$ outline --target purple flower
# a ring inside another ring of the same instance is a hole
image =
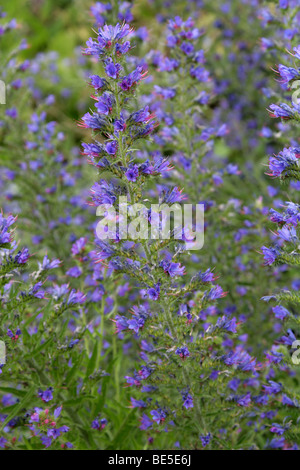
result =
[[[95,3],[95,4],[91,6],[90,10],[92,14],[95,18],[97,22],[98,26],[103,26],[105,23],[105,16],[102,15],[106,14],[112,8],[110,4],[106,4],[98,2]]]
[[[48,429],[47,432],[47,436],[49,437],[53,437],[51,438],[55,439],[59,437],[61,433],[59,429],[54,428],[52,429]]]
[[[184,359],[190,356],[190,355],[189,351],[187,347],[180,347],[182,348],[177,348],[175,352],[175,354],[179,355],[182,359]]]
[[[151,419],[145,414],[143,414],[141,420],[141,424],[140,429],[143,430],[147,430],[147,429],[152,427],[153,423]]]
[[[102,116],[96,113],[90,114],[91,113],[87,113],[82,117],[82,121],[79,124],[80,127],[89,128],[94,130],[98,129],[99,130],[105,128],[106,124],[105,118],[101,117]]]
[[[119,22],[116,26],[104,25],[103,28],[99,28],[97,39],[98,40],[94,40],[90,38],[87,42],[87,48],[83,51],[87,55],[93,55],[100,56],[107,53],[107,52],[113,44],[127,36],[131,31],[130,27],[124,23],[120,26]]]
[[[49,260],[46,254],[43,259],[43,261],[41,267],[44,270],[48,270],[58,268],[60,264],[62,262],[58,259]]]
[[[47,390],[43,391],[41,389],[38,391],[38,395],[44,402],[48,402],[52,400],[53,398],[53,388],[51,387],[50,386]]]
[[[101,430],[102,430],[106,427],[107,423],[107,419],[103,418],[101,420],[97,419],[94,420],[91,425],[92,429]]]
[[[236,392],[241,382],[240,379],[236,378],[232,379],[229,383],[228,381],[228,387],[235,392]]]
[[[155,301],[159,299],[160,291],[160,283],[158,282],[155,287],[149,288],[147,291],[148,296],[150,299]]]
[[[183,42],[180,47],[183,52],[187,55],[191,55],[193,53],[194,49],[194,48],[193,44],[192,44],[188,42]]]
[[[69,343],[68,347],[71,349],[79,342],[79,339],[73,339],[75,340],[71,340]]]
[[[95,105],[96,109],[99,114],[108,115],[112,113],[114,103],[114,99],[111,93],[104,93],[98,100]]]
[[[264,386],[265,392],[266,394],[270,395],[279,393],[282,389],[282,385],[271,380],[269,380],[269,384],[271,384],[267,386],[267,385]]]
[[[18,116],[18,112],[16,108],[15,107],[13,108],[7,109],[5,112],[6,116],[10,117],[14,119],[16,119]]]
[[[3,245],[9,244],[11,243],[13,238],[12,236],[12,232],[8,232],[9,227],[15,223],[16,219],[17,218],[10,215],[9,216],[5,218],[1,212],[0,213],[0,246]]]
[[[127,41],[122,44],[116,44],[116,51],[117,55],[123,55],[127,53],[131,48],[131,45],[129,41]]]
[[[82,151],[83,155],[93,156],[97,157],[101,155],[105,152],[103,145],[98,142],[95,142],[90,144],[82,143],[82,145],[84,150],[83,153]]]
[[[237,347],[235,351],[230,351],[230,353],[224,356],[223,355],[223,360],[226,365],[236,365],[238,369],[240,369],[244,371],[253,371],[253,373],[256,369],[256,359],[251,357],[247,352],[242,349],[242,347]]]
[[[98,91],[102,89],[106,88],[107,84],[107,82],[105,79],[101,78],[97,75],[91,75],[90,77],[89,75],[90,82],[93,88]]]
[[[235,333],[236,333],[237,329],[236,331],[237,324],[236,326],[236,318],[234,317],[231,319],[226,318],[228,317],[223,316],[222,318],[218,318],[216,325],[218,327],[230,332]]]
[[[125,131],[127,126],[126,123],[126,122],[122,115],[121,114],[120,119],[119,119],[114,122],[114,126],[115,132],[120,133],[118,132],[123,132]]]
[[[194,404],[193,406],[193,397],[188,393],[184,395],[183,398],[184,404],[183,402],[183,407],[187,408],[185,409],[193,408]]]
[[[291,399],[285,394],[283,394],[282,397],[282,404],[284,405],[293,406],[293,407],[297,406],[297,403],[295,402]]]
[[[66,272],[66,276],[67,275],[71,277],[76,278],[80,277],[81,273],[82,275],[82,269],[77,266],[75,266],[71,268]]]
[[[125,376],[124,378],[126,379],[128,386],[135,386],[140,387],[141,385],[141,383],[139,379],[135,376],[134,378],[129,376]]]
[[[123,77],[121,82],[119,84],[120,88],[124,91],[128,91],[135,87],[139,81],[143,79],[147,73],[147,71],[145,71],[143,66],[138,66],[136,69],[127,76]]]
[[[85,302],[86,298],[85,294],[79,291],[76,291],[74,288],[70,293],[67,302],[68,305],[82,304]]]
[[[276,351],[275,346],[273,346],[271,351],[269,353],[265,353],[269,363],[278,364],[283,360],[283,354]]]
[[[24,248],[18,252],[14,259],[14,261],[18,264],[26,264],[26,263],[30,257],[29,252],[27,248]]]
[[[128,181],[135,182],[136,182],[137,179],[139,175],[139,169],[137,165],[135,164],[128,168],[125,174],[125,175],[128,180]]]
[[[157,95],[165,100],[174,98],[176,95],[176,89],[172,88],[163,88],[157,85],[155,85],[154,88],[154,90]]]
[[[200,66],[192,66],[190,69],[190,75],[194,78],[201,82],[205,82],[209,81],[210,77],[209,73],[204,67]]]
[[[133,122],[137,124],[148,123],[153,117],[149,110],[149,106],[144,107],[146,108],[140,109],[139,111],[132,113],[128,119],[128,122]]]
[[[119,315],[116,315],[115,319],[113,321],[115,322],[117,330],[117,333],[120,333],[120,331],[127,330],[128,328],[129,327],[127,318]]]
[[[145,319],[141,317],[139,318],[133,318],[128,320],[128,328],[132,330],[136,333],[138,333],[140,329],[142,329],[144,325],[145,321]]]
[[[132,397],[131,398],[131,404],[133,408],[144,408],[148,405],[143,401],[141,400],[137,400]]]
[[[116,200],[117,197],[116,190],[115,186],[110,182],[108,182],[104,180],[100,180],[100,181],[95,183],[91,189],[91,196],[93,201],[93,205],[98,206],[102,204],[114,204]],[[112,248],[109,249],[112,250]]]
[[[293,345],[294,341],[296,341],[296,338],[292,330],[290,329],[288,329],[287,332],[288,335],[286,336],[282,336],[281,338],[281,342],[284,344],[291,346]]]
[[[76,241],[72,246],[72,247],[71,251],[73,256],[80,254],[85,248],[87,241],[88,240],[84,237],[82,237]]]
[[[51,447],[52,441],[51,437],[43,435],[40,438],[41,441],[43,445],[47,448]]]
[[[118,23],[116,26],[106,25],[102,28],[99,29],[99,34],[98,38],[99,42],[101,40],[107,43],[111,41],[116,41],[122,39],[131,33],[133,31],[132,30],[127,23],[120,24]]]
[[[118,146],[118,143],[115,141],[111,141],[107,143],[105,149],[106,147],[106,151],[109,155],[113,155],[114,156],[116,154]]]
[[[269,248],[265,246],[262,246],[261,249],[264,256],[265,265],[269,265],[273,264],[276,260],[280,252],[278,248],[272,247]]]
[[[285,438],[283,437],[279,439],[274,439],[270,442],[270,446],[272,449],[283,448],[285,444]]]
[[[238,405],[245,407],[249,406],[251,402],[251,395],[249,391],[247,394],[236,398],[238,399],[236,400]]]
[[[163,410],[159,409],[158,410],[154,410],[150,411],[150,413],[152,417],[153,421],[155,421],[158,425],[165,421],[166,415],[166,414]]]
[[[210,300],[215,300],[219,298],[225,297],[227,294],[228,293],[224,292],[220,285],[213,286],[211,290],[206,292],[205,295],[206,298]]]
[[[297,162],[300,156],[300,148],[285,148],[277,155],[269,158],[269,164],[270,171],[269,175],[272,176],[277,177],[282,175],[287,169],[292,169],[297,167]]]
[[[120,72],[120,65],[118,64],[114,64],[113,62],[109,62],[105,69],[105,71],[108,77],[115,79],[117,79]]]
[[[300,75],[299,70],[297,70],[293,68],[284,66],[285,65],[280,64],[278,67],[278,71],[282,79],[283,84],[284,83],[287,83]]]
[[[170,278],[171,277],[181,276],[185,274],[185,267],[180,264],[181,263],[176,263],[163,261],[161,264],[165,272],[169,274]]]
[[[62,410],[62,406],[60,406],[54,410],[54,417],[57,419],[60,415]]]
[[[280,425],[276,423],[272,423],[272,425],[270,429],[270,432],[274,433],[278,435],[283,435],[285,431],[285,428]]]
[[[5,437],[0,437],[0,448],[3,448],[4,449],[7,442],[8,442],[7,439],[3,438]]]
[[[288,8],[289,4],[289,0],[279,0],[279,7],[283,9],[284,9]]]
[[[152,373],[152,369],[151,369],[146,366],[142,366],[141,370],[138,371],[139,376],[144,380],[148,378],[151,374]]]
[[[287,317],[290,316],[290,313],[287,309],[280,305],[273,307],[272,310],[275,315],[275,317],[281,320],[283,320]]]
[[[293,49],[294,53],[295,52],[294,56],[298,59],[300,60],[300,45],[294,48]]]
[[[180,190],[176,187],[172,188],[174,189],[168,191],[164,197],[163,199],[163,203],[172,204],[178,202],[180,202],[186,198],[184,197],[186,196],[182,195],[182,190]]]
[[[282,102],[279,106],[274,104],[271,104],[270,107],[270,113],[271,117],[281,118],[285,119],[289,119],[293,117],[294,116],[294,112],[287,104],[283,103]]]

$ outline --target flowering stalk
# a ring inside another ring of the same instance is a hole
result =
[[[138,243],[130,231],[126,242],[121,228],[114,234],[108,225],[106,240],[100,239],[95,241],[100,250],[97,256],[99,263],[105,264],[118,280],[124,274],[133,280],[135,287],[141,290],[142,297],[138,305],[133,307],[131,317],[118,314],[114,319],[118,333],[132,330],[141,344],[142,367],[131,376],[126,376],[127,384],[149,395],[147,401],[132,399],[132,406],[143,410],[141,429],[150,431],[155,427],[159,430],[172,429],[175,421],[180,432],[190,422],[188,410],[193,408],[195,429],[187,436],[183,446],[189,446],[201,436],[202,446],[209,445],[213,423],[205,423],[213,407],[223,409],[222,399],[214,394],[213,405],[206,399],[214,385],[209,383],[210,376],[220,377],[220,386],[225,386],[227,376],[231,374],[227,365],[234,365],[241,371],[256,371],[256,361],[245,352],[237,351],[228,353],[218,346],[223,335],[231,335],[237,332],[236,319],[225,316],[218,318],[204,333],[199,326],[199,310],[206,308],[225,295],[221,287],[214,284],[214,275],[209,269],[198,273],[184,283],[183,278],[185,269],[181,261],[185,256],[183,246],[175,241],[175,234],[171,232],[169,240],[143,240]],[[84,53],[98,58],[102,65],[105,76],[92,75],[89,82],[94,89],[95,108],[84,115],[80,125],[93,130],[93,143],[83,143],[84,154],[101,175],[108,175],[95,183],[91,191],[91,204],[96,207],[114,206],[118,221],[123,215],[118,198],[125,195],[129,201],[127,224],[131,224],[134,219],[131,210],[138,203],[144,202],[143,190],[150,178],[154,181],[169,165],[167,160],[159,156],[152,160],[140,161],[136,152],[136,145],[155,131],[155,118],[146,107],[135,111],[130,108],[130,100],[146,72],[144,66],[138,66],[128,74],[124,75],[124,62],[132,46],[127,38],[130,34],[129,25],[118,25],[99,28],[96,40],[90,38]],[[175,187],[167,190],[161,197],[161,202],[168,205],[182,201],[182,193]],[[149,209],[141,213],[147,222],[153,214]],[[244,400],[240,396],[237,403],[242,404]],[[178,396],[182,397],[178,408]],[[146,412],[150,408],[150,417]],[[175,386],[179,393],[174,393]]]

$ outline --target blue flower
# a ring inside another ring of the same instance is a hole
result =
[[[213,434],[209,433],[206,435],[201,435],[200,437],[202,444],[203,447],[205,447],[209,444],[212,439],[212,435]]]
[[[280,253],[280,251],[279,249],[275,247],[271,247],[269,248],[265,246],[262,246],[261,249],[264,256],[265,265],[270,265],[274,263],[278,257]]]
[[[41,388],[38,392],[38,396],[45,402],[48,402],[52,400],[53,398],[53,389],[54,388],[50,387],[44,391],[41,390]]]

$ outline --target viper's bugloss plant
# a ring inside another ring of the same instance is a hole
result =
[[[261,32],[254,2],[247,2],[244,8],[236,3],[222,9],[221,2],[205,6],[191,2],[188,7],[193,13],[193,20],[184,20],[178,17],[170,21],[165,17],[166,28],[165,39],[159,42],[159,50],[150,51],[147,57],[153,77],[142,96],[141,101],[150,105],[150,109],[156,113],[161,123],[146,156],[145,149],[143,159],[155,154],[169,158],[175,171],[164,172],[161,187],[175,185],[182,188],[189,202],[205,204],[205,226],[206,242],[200,254],[196,252],[184,263],[188,272],[193,273],[199,263],[214,267],[215,272],[222,275],[222,284],[225,291],[231,290],[224,307],[234,312],[240,312],[242,323],[247,319],[248,341],[256,352],[263,347],[257,336],[258,325],[263,321],[258,315],[259,299],[273,278],[269,278],[260,269],[261,260],[253,247],[264,239],[268,240],[268,234],[265,228],[265,206],[272,201],[270,195],[273,190],[260,184],[259,164],[251,165],[256,158],[254,151],[262,158],[254,137],[259,138],[259,123],[254,122],[253,113],[257,100],[257,87],[263,87],[264,81],[258,79],[258,67],[262,69],[264,56],[256,40],[245,42],[237,37],[244,33],[237,32],[243,22],[243,15],[256,19],[258,39]],[[202,14],[201,6],[206,11],[214,11],[220,20],[211,25]],[[243,153],[235,151],[242,145],[244,152],[249,143],[251,150],[251,158],[243,158]],[[245,76],[255,87],[248,88],[243,81]],[[252,293],[262,287],[261,294],[254,299]],[[253,196],[250,200],[247,187]],[[197,69],[198,75],[190,74]],[[270,325],[263,322],[267,330]],[[150,187],[150,191],[155,191],[155,187]],[[153,93],[147,91],[151,86]]]
[[[120,229],[113,233],[108,225],[106,239],[96,239],[96,244],[100,250],[95,258],[120,280],[125,276],[141,294],[140,301],[122,314],[115,315],[116,333],[131,331],[141,346],[140,360],[134,371],[125,377],[128,386],[133,387],[132,407],[140,409],[140,430],[147,431],[149,443],[155,441],[153,431],[167,431],[174,434],[174,446],[178,439],[182,448],[221,447],[225,444],[220,427],[230,429],[238,414],[240,419],[248,417],[243,410],[253,403],[269,402],[259,395],[252,398],[251,392],[231,394],[230,389],[237,391],[243,374],[250,378],[243,382],[254,380],[262,366],[240,345],[234,347],[234,338],[238,329],[237,320],[228,311],[221,317],[214,317],[210,323],[203,324],[217,300],[226,295],[220,286],[215,284],[215,275],[211,270],[203,267],[190,279],[184,280],[185,268],[182,261],[186,254],[183,245],[177,242],[171,231],[169,240],[143,239],[138,242],[129,230],[128,238],[124,242],[124,234]],[[82,119],[80,125],[93,131],[93,142],[83,144],[84,153],[96,168],[100,177],[91,189],[91,204],[97,208],[113,206],[118,220],[123,217],[119,196],[126,197],[129,205],[127,223],[131,225],[139,203],[145,203],[144,194],[148,182],[159,184],[160,173],[170,168],[168,159],[155,155],[152,160],[141,161],[142,152],[137,152],[136,147],[142,148],[143,141],[156,131],[156,117],[150,113],[148,106],[134,111],[130,102],[146,72],[144,66],[139,66],[124,75],[124,63],[132,47],[130,40],[130,28],[126,23],[113,26],[105,25],[99,28],[96,39],[90,38],[83,53],[97,57],[102,67],[103,74],[90,76],[90,83],[94,90],[95,105]],[[183,196],[177,187],[171,187],[160,195],[160,203],[170,204],[182,201]],[[141,209],[141,216],[151,220],[152,213],[150,207],[146,211]],[[186,34],[187,46],[192,45],[193,35]],[[268,394],[277,393],[281,390],[280,384],[278,391],[271,384]]]
[[[53,254],[62,258],[66,256],[65,246],[69,240],[65,237],[65,226],[70,224],[79,225],[84,221],[77,212],[84,199],[74,197],[70,190],[77,180],[82,177],[80,160],[75,150],[71,156],[66,155],[65,134],[58,127],[58,123],[50,118],[48,113],[56,102],[55,94],[46,94],[40,87],[39,79],[47,74],[43,86],[47,88],[47,80],[55,84],[58,82],[56,63],[45,54],[38,55],[31,60],[22,58],[22,51],[30,48],[25,40],[18,40],[17,34],[10,49],[4,47],[5,53],[1,58],[1,75],[5,88],[5,98],[9,105],[1,117],[0,128],[0,162],[1,174],[0,179],[2,199],[1,204],[4,210],[22,214],[22,221],[18,225],[26,240],[37,246],[42,242]],[[14,20],[3,24],[0,40],[3,45],[19,24]],[[65,240],[63,244],[57,242]]]
[[[30,255],[27,248],[20,248],[13,237],[13,229],[16,219],[10,215],[6,217],[0,214],[0,265],[1,321],[0,334],[5,343],[5,356],[1,366],[1,381],[2,407],[0,416],[1,434],[1,447],[13,448],[17,438],[14,434],[14,428],[24,431],[19,436],[23,441],[30,440],[36,445],[49,447],[55,439],[64,446],[66,441],[63,437],[70,429],[60,418],[63,406],[55,407],[55,403],[50,403],[56,394],[50,384],[49,373],[49,360],[52,364],[51,369],[56,361],[64,361],[69,351],[83,335],[79,330],[67,340],[63,331],[56,337],[55,324],[68,309],[76,309],[85,302],[85,295],[79,291],[71,290],[68,285],[50,287],[48,280],[52,271],[59,267],[60,263],[58,259],[49,259],[46,255],[36,271],[29,270]],[[52,349],[51,360],[44,354],[51,343],[57,343],[56,354]],[[35,314],[29,313],[32,305],[35,309]],[[12,387],[18,382],[18,391]],[[38,387],[47,387],[44,391]],[[43,402],[48,404],[43,408]]]
[[[298,270],[299,110],[299,1],[219,0],[96,2],[83,9],[72,3],[61,9],[62,2],[33,2],[20,8],[20,19],[27,18],[25,27],[0,11],[1,77],[6,86],[6,105],[0,104],[0,254],[0,449],[187,449],[297,449],[299,444],[298,413],[300,398],[298,393],[299,279]],[[175,209],[185,213],[185,204],[204,205],[204,221],[182,228],[176,218]],[[204,247],[196,252],[189,237],[204,229]],[[96,35],[82,52],[82,43],[92,26]],[[49,5],[58,22],[48,21],[45,14]],[[93,102],[88,111],[87,97],[91,89]],[[159,212],[172,213],[170,224]],[[11,13],[20,0],[7,7]]]
[[[228,131],[227,125],[207,121],[207,117],[209,112],[208,103],[215,99],[212,79],[206,67],[205,51],[200,47],[199,42],[206,32],[196,28],[193,19],[183,21],[179,16],[169,22],[166,43],[168,53],[165,57],[162,53],[152,51],[150,55],[153,63],[159,72],[166,75],[165,86],[154,85],[153,96],[153,102],[151,106],[161,121],[161,126],[155,140],[162,155],[170,155],[176,171],[172,172],[172,180],[179,185],[183,184],[192,202],[204,201],[207,206],[212,209],[210,213],[211,217],[215,217],[213,209],[217,202],[213,201],[213,188],[222,186],[223,178],[228,175],[238,174],[238,166],[219,161],[214,153],[214,146],[217,140],[225,135]]]
[[[269,105],[271,115],[276,118],[280,118],[293,124],[289,129],[290,145],[277,154],[269,157],[269,168],[268,175],[272,177],[277,178],[283,183],[294,181],[299,181],[299,164],[300,150],[297,139],[293,139],[293,133],[296,132],[299,122],[299,114],[300,110],[298,97],[298,90],[300,75],[300,62],[299,45],[290,52],[290,56],[286,57],[287,62],[292,60],[293,62],[290,67],[282,64],[278,64],[278,72],[282,86],[290,91],[290,101]],[[299,264],[298,255],[298,239],[299,203],[289,200],[282,204],[282,207],[277,209],[270,209],[270,220],[277,225],[277,229],[274,233],[274,241],[272,246],[262,246],[265,265],[269,266],[274,265],[288,265],[297,267]],[[279,292],[275,292],[272,296],[266,297],[266,301],[272,299],[280,302],[273,310],[278,319],[284,320],[288,320],[288,324],[292,319],[297,327],[297,317],[296,317],[281,306],[281,302],[288,302],[296,307],[299,302],[299,296],[297,290],[290,289],[286,289]],[[295,333],[290,328],[289,332],[290,338],[296,340]],[[292,345],[292,341],[285,344]],[[291,184],[290,191],[294,188]],[[287,140],[287,134],[283,137]]]

